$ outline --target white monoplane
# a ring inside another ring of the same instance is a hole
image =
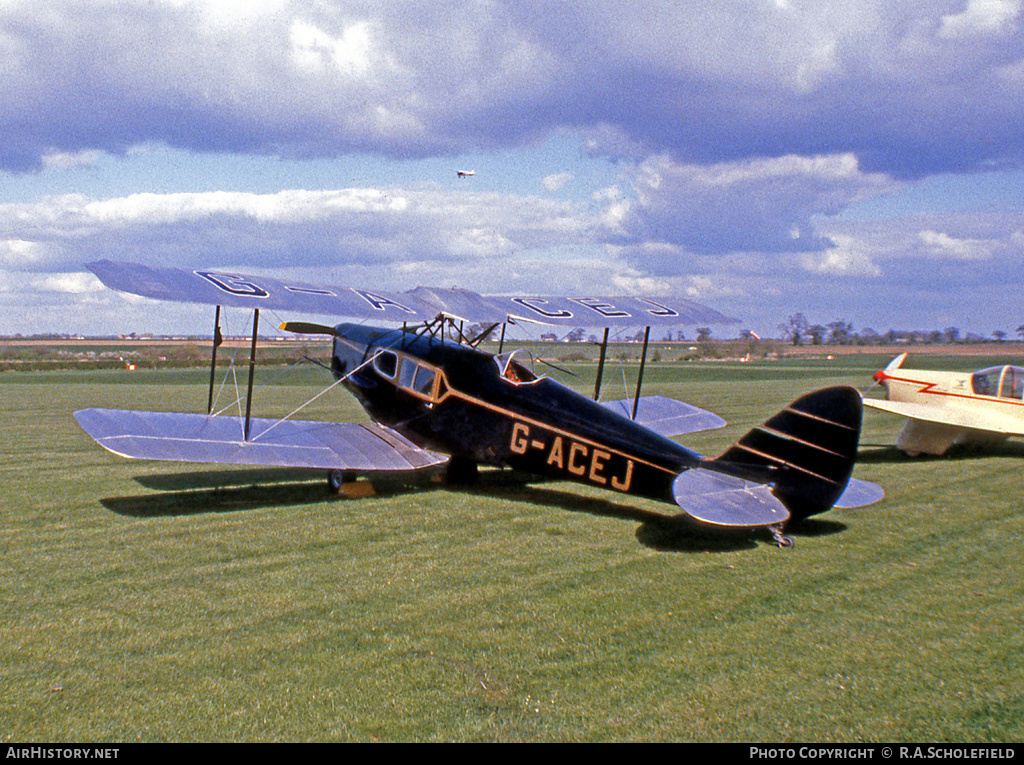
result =
[[[886,389],[887,400],[864,398],[863,403],[869,407],[908,418],[896,440],[897,447],[913,457],[922,454],[943,455],[955,444],[995,444],[1013,436],[1024,436],[1024,368],[1010,365],[994,366],[971,373],[960,372],[908,370],[901,368],[907,353],[893,359],[886,367],[875,374],[874,379]]]

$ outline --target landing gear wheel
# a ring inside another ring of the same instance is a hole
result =
[[[329,470],[327,478],[327,482],[328,488],[332,493],[336,494],[340,492],[343,485],[355,481],[356,477],[355,473],[350,471],[336,470]]]
[[[769,529],[776,543],[780,548],[787,549],[794,547],[794,541],[791,537],[785,536],[782,532],[781,527],[773,525],[769,527]]]

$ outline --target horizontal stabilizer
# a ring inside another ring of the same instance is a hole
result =
[[[725,420],[716,414],[684,402],[660,396],[646,396],[639,400],[636,422],[663,436],[668,437],[718,428],[727,424]],[[627,418],[631,417],[634,403],[632,399],[602,402],[603,406]]]
[[[773,496],[769,486],[701,468],[692,468],[678,475],[674,481],[672,488],[675,501],[688,514],[698,520],[715,525],[739,527],[753,527],[781,524],[791,516],[785,505]]]
[[[854,508],[873,504],[884,498],[884,490],[879,486],[873,483],[854,478],[850,478],[844,491],[836,501],[833,507],[842,508]]]
[[[106,449],[128,458],[212,463],[300,467],[360,471],[397,471],[418,469],[444,463],[449,458],[419,448],[395,431],[378,425],[261,419],[251,418],[249,439],[244,441],[244,419],[238,417],[118,410],[88,409],[75,412],[75,418],[86,432]]]
[[[844,492],[853,470],[858,448],[862,414],[860,394],[852,387],[838,386],[819,390],[802,396],[761,425],[751,430],[713,462],[723,471],[773,483],[773,495],[784,503],[796,521],[830,509]]]

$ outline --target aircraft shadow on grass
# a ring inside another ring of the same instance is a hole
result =
[[[1024,443],[1008,441],[996,444],[966,444],[953,446],[943,455],[922,454],[911,456],[895,446],[878,444],[861,444],[857,458],[858,464],[905,464],[960,461],[993,458],[1024,459]]]
[[[445,485],[437,479],[440,470],[428,469],[399,475],[381,474],[372,478],[374,494],[383,497],[442,490],[532,504],[552,509],[639,523],[635,536],[643,546],[667,552],[722,552],[756,548],[759,543],[774,544],[771,534],[764,529],[710,530],[682,515],[667,515],[597,497],[589,497],[555,488],[544,478],[505,470],[484,471],[473,485]],[[102,505],[114,513],[137,518],[181,516],[252,510],[320,503],[329,497],[323,484],[322,471],[291,468],[250,469],[203,471],[138,476],[134,479],[141,485],[160,493],[101,499]],[[842,532],[847,526],[834,520],[811,518],[800,523],[792,532],[795,536],[816,537]],[[365,498],[350,501],[367,503]]]

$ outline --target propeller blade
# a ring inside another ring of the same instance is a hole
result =
[[[887,364],[883,371],[887,373],[891,372],[899,368],[906,359],[908,354],[904,352],[893,359]]]
[[[305,322],[285,322],[279,325],[279,328],[286,331],[299,334],[314,334],[319,335],[338,336],[334,327]]]
[[[882,378],[900,368],[907,357],[908,353],[902,353],[890,361],[883,370],[876,373],[872,383],[861,393],[865,393],[871,390],[877,385],[881,384]]]

